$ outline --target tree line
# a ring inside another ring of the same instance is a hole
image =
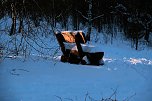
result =
[[[11,27],[10,34],[11,35],[15,34],[16,30],[16,23],[17,19],[20,23],[19,26],[19,30],[21,31],[24,25],[23,21],[29,19],[34,23],[35,27],[36,27],[40,26],[40,22],[44,20],[44,19],[54,27],[55,27],[57,22],[60,22],[65,30],[68,30],[67,23],[69,17],[71,17],[72,21],[72,25],[74,30],[79,30],[80,28],[80,23],[84,25],[86,25],[86,18],[85,20],[83,16],[88,16],[88,8],[89,10],[88,1],[90,0],[1,0],[0,3],[0,19],[7,15],[11,17],[12,19],[12,23]],[[152,3],[147,0],[92,0],[92,17],[95,17],[104,14],[104,16],[96,19],[92,21],[92,26],[96,28],[100,33],[104,27],[102,26],[106,26],[108,30],[107,33],[112,33],[112,37],[113,36],[112,29],[113,29],[113,25],[118,26],[119,30],[123,31],[125,36],[129,38],[132,38],[138,45],[138,39],[142,37],[144,37],[147,42],[149,41],[149,32],[151,31],[152,21]]]

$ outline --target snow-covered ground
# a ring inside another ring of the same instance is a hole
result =
[[[100,66],[95,66],[77,65],[59,62],[59,57],[53,59],[42,59],[38,57],[33,56],[32,58],[26,59],[26,62],[22,57],[12,58],[7,58],[0,63],[0,101],[69,101],[67,100],[76,101],[92,101],[96,100],[101,101],[103,97],[103,99],[110,98],[115,99],[115,98],[119,101],[152,101],[152,75],[151,77],[152,71],[152,58],[151,49],[147,49],[139,51],[129,48],[125,48],[121,46],[109,45],[102,45],[102,49],[105,53],[104,60],[106,65]]]
[[[13,49],[14,41],[18,37],[16,42],[18,46],[22,40],[23,45],[27,47],[27,52],[30,52],[31,56],[27,57],[27,58],[20,56],[17,57],[9,55],[5,59],[0,61],[0,101],[112,101],[110,100],[101,100],[104,99],[115,99],[118,101],[152,101],[152,65],[152,49],[148,48],[144,46],[139,46],[139,50],[136,50],[130,47],[130,43],[122,40],[121,36],[113,40],[113,44],[104,44],[104,42],[108,42],[110,38],[103,33],[101,37],[99,35],[92,40],[98,39],[98,43],[91,42],[93,45],[98,46],[101,50],[105,52],[104,61],[106,65],[100,66],[77,65],[66,63],[59,62],[60,58],[61,52],[56,54],[53,50],[50,50],[50,47],[54,45],[56,49],[57,42],[53,37],[48,39],[45,37],[32,36],[21,39],[19,35],[15,36],[6,36],[6,32],[4,35],[0,34],[0,42],[9,50]],[[32,47],[41,51],[45,53],[43,58],[37,55],[38,51],[30,48]],[[56,58],[50,58],[53,53],[57,55]],[[47,50],[42,50],[44,46]],[[92,34],[96,33],[94,30]],[[0,30],[3,30],[2,26]],[[42,29],[41,31],[36,33],[41,33]],[[49,29],[47,33],[50,33]],[[10,22],[9,20],[5,22]],[[35,38],[37,40],[35,43]]]

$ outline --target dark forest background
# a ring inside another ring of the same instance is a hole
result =
[[[10,30],[10,35],[12,35],[16,33],[16,21],[19,21],[19,32],[21,32],[24,27],[24,23],[23,22],[30,19],[33,23],[34,23],[35,27],[41,26],[41,21],[47,21],[51,26],[56,27],[56,22],[60,22],[62,26],[65,30],[68,30],[67,23],[67,22],[70,16],[72,22],[73,30],[81,30],[80,27],[80,23],[84,25],[85,27],[86,25],[87,20],[82,16],[88,16],[88,0],[1,0],[0,3],[0,18],[1,20],[4,16],[8,16],[13,19],[12,20],[12,24]],[[92,26],[97,29],[98,33],[102,31],[105,24],[107,29],[107,33],[111,33],[112,37],[114,33],[113,30],[113,26],[117,26],[118,30],[124,32],[124,36],[125,36],[134,40],[137,48],[138,42],[139,39],[144,38],[149,43],[149,39],[150,33],[152,29],[152,2],[149,2],[149,0],[92,0],[92,16],[93,18],[101,15],[104,14],[104,16],[103,17],[99,17],[96,19],[92,21]]]

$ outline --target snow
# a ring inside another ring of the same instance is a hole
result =
[[[53,59],[50,58],[45,60],[40,58],[36,56],[31,56],[31,58],[25,60],[21,57],[11,57],[7,58],[0,63],[0,83],[1,81],[0,90],[0,101],[62,101],[66,101],[71,99],[73,101],[86,101],[91,101],[91,98],[99,100],[111,97],[115,100],[115,95],[118,101],[151,101],[152,88],[151,83],[152,85],[152,75],[151,77],[152,69],[152,59],[151,50],[145,49],[147,50],[137,51],[130,48],[125,48],[117,47],[113,45],[103,45],[102,48],[105,53],[104,60],[106,64],[102,66],[98,66],[76,65],[67,63],[63,63],[59,61],[60,57]]]
[[[82,50],[85,52],[93,52],[91,53],[97,52],[101,52],[103,50],[99,48],[101,47],[99,47],[89,44],[81,44]],[[76,44],[77,43],[71,43],[63,42],[65,47],[65,49],[69,49],[78,51]]]
[[[152,58],[151,49],[146,47],[142,47],[141,49],[139,45],[139,50],[136,50],[130,47],[130,43],[117,39],[113,40],[113,44],[105,44],[103,40],[99,40],[98,43],[92,42],[89,43],[99,48],[96,48],[105,52],[104,58],[103,58],[105,65],[101,66],[78,65],[60,62],[61,52],[57,53],[55,57],[51,58],[52,54],[55,54],[54,51],[58,47],[57,42],[54,37],[48,38],[41,36],[32,36],[24,39],[25,45],[27,45],[26,40],[34,47],[40,50],[46,54],[37,54],[37,51],[28,46],[28,50],[30,51],[30,56],[26,58],[22,56],[15,56],[11,54],[7,56],[4,60],[0,60],[0,101],[69,101],[67,100],[76,101],[104,101],[101,99],[109,99],[107,98],[115,99],[115,97],[117,101],[152,101],[152,75]],[[13,39],[13,37],[8,36],[5,34],[0,34],[0,43],[3,43],[4,47],[8,45],[9,49],[14,48],[9,40]],[[92,38],[97,38],[101,39],[103,34],[99,35],[97,37],[93,36]],[[17,37],[19,43],[21,39],[19,35]],[[46,51],[42,48],[47,46]],[[55,47],[50,51],[51,46]],[[94,30],[92,34],[96,33]],[[111,101],[109,100],[103,100],[106,101]],[[37,41],[34,40],[37,39]]]
[[[65,49],[72,49],[75,45],[76,47],[76,43],[71,43],[63,42],[65,47]],[[76,48],[76,50],[77,50],[77,49]]]

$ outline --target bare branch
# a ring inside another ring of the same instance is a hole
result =
[[[80,14],[81,14],[81,16],[87,20],[89,20],[88,17],[87,17],[82,14],[83,13],[77,10],[76,11]]]
[[[104,14],[100,15],[96,17],[95,17],[92,19],[90,20],[92,21],[96,19],[104,16]]]
[[[114,89],[116,90],[112,90],[114,91],[112,95],[110,96],[110,100],[115,94],[115,99],[116,97],[117,89]]]
[[[85,97],[85,101],[87,101],[87,98],[89,94],[88,95],[88,91]]]
[[[128,101],[137,94],[135,92],[134,94],[129,97],[128,97],[122,101]]]
[[[54,95],[56,96],[54,97],[58,97],[57,98],[61,100],[59,101],[62,101],[62,98],[59,96]]]
[[[97,100],[90,96],[88,96],[90,100],[91,101],[100,101],[102,100]]]

